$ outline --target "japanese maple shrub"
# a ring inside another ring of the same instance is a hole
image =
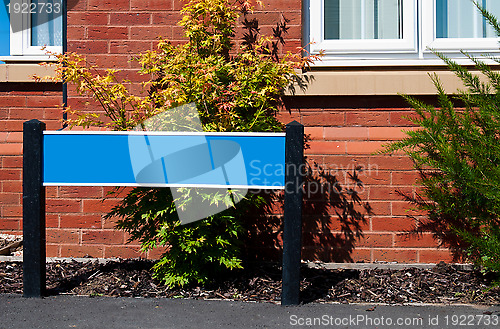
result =
[[[175,45],[166,40],[160,39],[157,49],[140,55],[136,58],[141,68],[140,73],[152,78],[143,84],[148,93],[142,96],[131,93],[126,86],[127,81],[117,81],[115,69],[102,72],[87,66],[84,57],[74,53],[59,56],[58,77],[69,83],[75,83],[78,93],[91,96],[105,111],[92,113],[69,109],[71,116],[67,123],[73,126],[106,126],[114,130],[130,130],[148,118],[183,104],[196,103],[204,131],[282,131],[282,125],[275,116],[281,104],[281,97],[286,89],[296,77],[295,70],[307,65],[310,59],[301,57],[299,48],[297,56],[289,53],[279,56],[287,29],[287,20],[278,22],[271,37],[260,36],[257,20],[247,18],[252,9],[248,1],[210,0],[191,0],[182,9],[183,18],[179,23],[184,29],[187,40],[186,44]],[[240,237],[244,231],[242,217],[248,209],[262,208],[267,204],[263,197],[249,193],[243,201],[223,212],[200,221],[185,225],[180,224],[170,190],[166,188],[134,188],[106,217],[119,217],[117,228],[129,232],[132,240],[139,240],[144,252],[162,245],[168,249],[154,267],[155,277],[170,286],[206,282],[221,270],[242,267]],[[206,197],[209,203],[230,203],[229,195],[217,194]],[[244,31],[243,38],[236,46],[235,32],[240,15]],[[185,189],[184,196],[187,201],[191,193],[199,193],[194,189]]]

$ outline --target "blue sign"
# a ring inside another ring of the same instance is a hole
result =
[[[68,132],[44,131],[44,163],[43,180],[45,186],[141,186],[164,187],[200,187],[278,189],[284,188],[285,166],[285,133],[224,133],[134,132]]]

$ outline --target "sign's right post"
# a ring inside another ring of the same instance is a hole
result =
[[[304,126],[296,121],[286,124],[285,163],[284,218],[283,245],[282,291],[281,302],[282,305],[299,305],[300,281],[301,249],[302,223],[302,214],[303,192],[302,188],[304,171]]]

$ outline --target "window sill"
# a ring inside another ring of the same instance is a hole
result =
[[[54,62],[58,59],[53,56],[43,55],[34,55],[30,56],[26,55],[27,56],[0,56],[0,61],[7,62],[5,63],[26,62],[37,62],[35,63],[44,62]]]
[[[396,95],[400,94],[417,95],[436,95],[436,90],[429,76],[430,73],[437,73],[446,91],[451,94],[464,87],[461,81],[451,72],[447,71],[447,67],[442,67],[421,68],[396,68],[392,67],[388,69],[380,68],[337,68],[329,70],[315,71],[308,72],[302,75],[305,79],[309,81],[305,90],[301,90],[298,86],[295,86],[295,92],[287,92],[287,96],[349,96],[372,95]]]
[[[21,64],[0,64],[0,82],[34,82],[33,75],[42,76],[40,77],[51,76],[55,76],[55,72],[54,68],[35,64],[19,63]]]

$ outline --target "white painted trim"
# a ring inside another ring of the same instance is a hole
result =
[[[400,53],[417,53],[416,37],[414,32],[417,26],[416,16],[417,6],[417,0],[401,0],[403,5],[403,35],[402,39],[373,39],[351,40],[325,40],[324,35],[324,0],[310,0],[310,34],[309,39],[312,43],[310,46],[310,52],[316,54],[323,50],[327,54],[356,54],[379,53],[385,54]]]
[[[171,136],[239,136],[246,137],[244,136],[267,137],[285,137],[286,133],[248,132],[174,132],[152,131],[44,131],[43,134],[46,135],[148,135]]]
[[[10,17],[11,24],[10,45],[10,51],[11,57],[18,56],[43,56],[49,60],[49,56],[45,56],[47,52],[60,53],[62,52],[62,46],[49,46],[44,49],[40,46],[31,46],[31,15],[29,14],[18,12],[11,10]],[[10,0],[11,8],[13,7],[15,3],[24,4],[22,3],[30,4],[32,0]],[[11,61],[15,61],[15,59],[11,59]],[[31,59],[35,61],[39,59]],[[12,29],[14,25],[15,29]]]
[[[421,5],[422,7],[421,23],[422,31],[422,53],[431,53],[430,48],[445,53],[460,53],[460,50],[463,49],[469,52],[490,53],[500,53],[499,48],[499,44],[500,38],[436,38],[436,5],[436,0],[423,0]],[[474,12],[472,18],[478,18],[481,13]]]
[[[220,188],[243,189],[251,189],[282,190],[286,187],[283,186],[266,186],[244,185],[231,185],[213,184],[215,185],[207,184],[153,184],[123,183],[45,183],[44,181],[43,186],[95,186],[103,186],[107,187],[111,186],[122,187],[158,187],[187,188]]]
[[[499,44],[500,38],[453,38],[439,39],[435,38],[435,0],[403,0],[403,9],[405,17],[403,19],[404,28],[403,32],[404,38],[412,41],[412,48],[398,48],[396,40],[324,40],[324,19],[323,14],[324,0],[310,0],[309,11],[308,15],[310,26],[308,33],[310,41],[317,41],[309,46],[308,50],[313,54],[317,54],[324,49],[325,56],[319,61],[313,62],[312,67],[364,67],[373,66],[377,67],[428,66],[445,66],[444,62],[435,56],[429,48],[433,48],[451,58],[461,65],[472,65],[474,64],[459,51],[463,49],[476,57],[486,53],[494,55],[500,55]],[[486,63],[494,65],[498,63],[485,59]],[[412,37],[406,37],[405,32],[411,32]],[[406,19],[409,14],[410,19]]]

